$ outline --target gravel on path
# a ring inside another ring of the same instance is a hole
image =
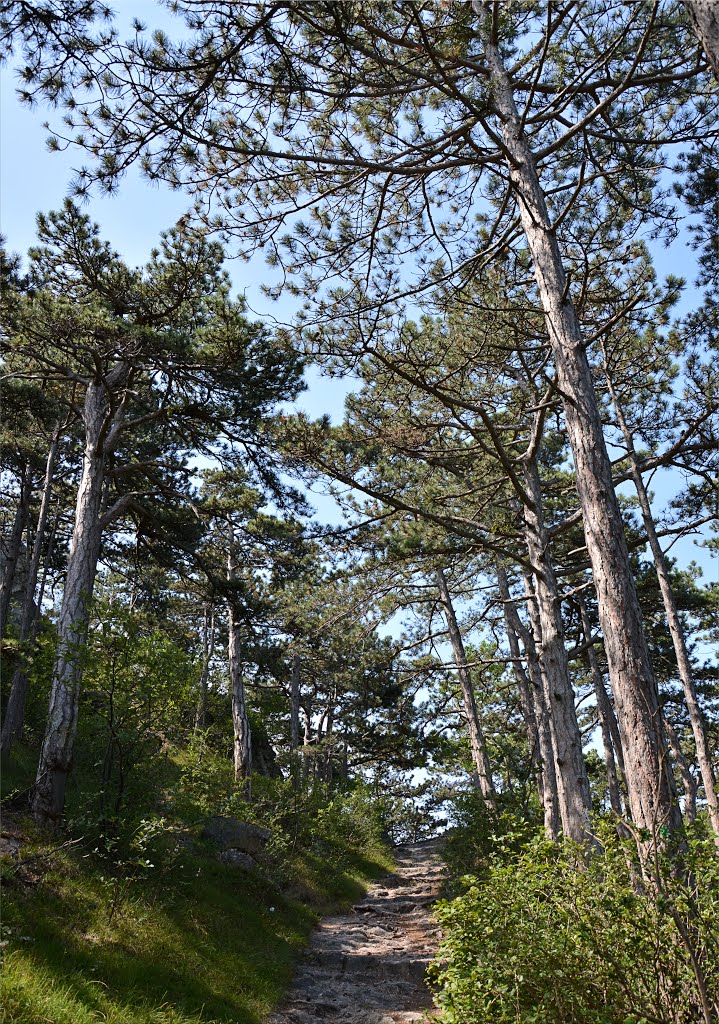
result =
[[[434,1016],[431,995],[424,982],[425,971],[438,946],[439,932],[431,916],[431,905],[438,898],[443,869],[439,854],[441,840],[399,846],[396,851],[397,871],[373,886],[364,899],[344,915],[325,918],[316,930],[290,990],[284,1007],[270,1018],[269,1024],[311,1024],[318,1021],[339,1024],[419,1024]]]

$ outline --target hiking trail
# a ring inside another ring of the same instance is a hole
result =
[[[439,854],[441,840],[399,846],[396,851],[397,870],[373,886],[365,897],[346,914],[324,918],[314,933],[310,946],[301,963],[283,1008],[271,1016],[268,1024],[312,1024],[318,1020],[338,1024],[418,1024],[434,1016],[431,995],[424,982],[425,971],[437,948],[439,933],[430,911],[432,903],[438,898],[443,869]]]

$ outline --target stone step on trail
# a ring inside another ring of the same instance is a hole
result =
[[[324,1020],[330,1024],[419,1024],[434,1016],[431,996],[424,982],[426,970],[437,949],[438,930],[431,916],[431,905],[438,897],[443,875],[439,839],[400,847],[396,850],[397,868],[394,874],[381,880],[349,913],[325,919],[316,930],[283,1008],[270,1018],[269,1024],[309,1024]]]

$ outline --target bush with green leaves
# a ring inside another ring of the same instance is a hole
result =
[[[26,741],[39,742],[42,738],[46,721],[51,677],[57,650],[57,634],[51,622],[43,615],[40,620],[37,637],[22,641],[15,635],[6,635],[0,645],[0,696],[5,707],[16,668],[26,671],[28,686],[22,735]]]
[[[493,859],[518,853],[536,833],[540,823],[540,814],[538,807],[533,816],[511,802],[511,794],[498,794],[496,813],[490,812],[480,791],[474,787],[455,796],[451,804],[450,821],[452,826],[445,836],[443,854],[448,870],[448,886],[451,891],[455,881],[468,875],[481,876],[486,872]]]
[[[83,707],[80,722],[81,741],[78,748],[83,777],[93,782],[93,792],[85,795],[83,811],[95,811],[104,821],[142,814],[156,802],[168,769],[165,755],[170,745],[178,743],[186,734],[194,709],[197,666],[177,642],[150,619],[115,602],[97,601],[85,653]]]
[[[341,788],[316,779],[301,781],[288,777],[269,777],[254,773],[251,778],[251,799],[247,798],[246,788],[235,781],[230,752],[217,749],[199,733],[183,752],[180,784],[174,787],[172,810],[186,820],[195,819],[198,824],[211,815],[228,815],[269,828],[271,836],[266,852],[267,864],[279,882],[289,881],[295,868],[294,859],[299,852],[322,861],[329,859],[340,860],[348,855],[382,851],[384,832],[381,810],[370,787],[358,780],[342,784]]]
[[[642,881],[636,865],[636,846],[620,839],[610,826],[599,827],[600,850],[588,855],[568,842],[554,845],[538,837],[514,854],[507,848],[495,854],[483,877],[465,876],[462,895],[439,904],[436,916],[445,936],[430,974],[445,1024],[516,1024],[688,1024],[715,1019],[719,1009],[719,861],[714,843],[698,827],[689,831],[679,852],[656,852],[653,883]]]
[[[254,775],[252,802],[235,801],[231,811],[240,817],[269,827],[272,834],[267,853],[273,860],[278,880],[290,880],[294,857],[301,851],[303,856],[315,858],[318,863],[330,861],[339,865],[345,860],[359,854],[380,851],[383,846],[381,822],[377,807],[368,788],[358,780],[339,790],[331,789],[327,784],[316,781],[308,787],[296,787],[290,779],[271,779]]]

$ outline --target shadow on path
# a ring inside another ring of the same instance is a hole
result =
[[[271,1017],[269,1024],[311,1024],[318,1021],[340,1024],[418,1024],[433,1015],[431,995],[424,983],[425,971],[437,948],[438,930],[430,915],[431,904],[437,899],[442,878],[442,865],[439,855],[441,840],[397,847],[397,871],[376,884],[348,914],[324,919],[316,931],[288,995],[285,1007]]]

